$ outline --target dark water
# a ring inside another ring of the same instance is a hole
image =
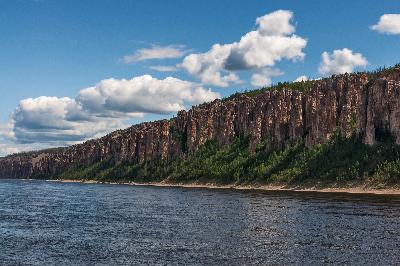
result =
[[[176,188],[138,187],[121,185],[86,184],[15,180],[0,180],[0,265],[123,265],[130,264],[171,265],[182,264],[189,265],[310,264],[349,264],[384,265],[400,263],[400,197],[355,196],[297,193],[276,193]]]

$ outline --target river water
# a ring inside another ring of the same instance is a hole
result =
[[[340,194],[240,191],[221,189],[176,188],[96,184],[65,183],[22,180],[0,180],[0,265],[205,265],[228,265],[339,264],[394,265],[400,263],[400,197],[348,195]]]

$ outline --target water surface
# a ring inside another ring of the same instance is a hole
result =
[[[0,265],[124,265],[128,264],[175,265],[208,265],[307,264],[370,264],[392,265],[400,263],[400,197],[323,194],[319,193],[303,193],[244,191],[209,189],[174,188],[116,185],[68,183],[21,180],[0,180]]]

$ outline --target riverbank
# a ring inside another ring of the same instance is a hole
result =
[[[324,183],[305,184],[283,185],[274,185],[276,184],[260,185],[255,184],[247,185],[240,185],[234,184],[222,185],[210,183],[174,183],[162,181],[163,182],[146,182],[142,183],[134,182],[108,182],[92,180],[75,180],[71,179],[69,180],[48,180],[46,181],[59,182],[69,182],[91,184],[117,184],[122,185],[143,186],[166,187],[198,188],[217,189],[227,189],[246,190],[275,191],[302,192],[336,193],[361,194],[390,195],[400,195],[400,187],[398,186],[378,188],[374,187],[371,187],[371,184],[363,183],[354,183],[345,185],[338,183],[330,183],[331,187]]]

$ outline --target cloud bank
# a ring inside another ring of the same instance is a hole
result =
[[[107,79],[101,81],[93,87],[82,89],[75,98],[63,97],[49,97],[45,96],[21,100],[18,106],[11,116],[10,122],[2,127],[0,133],[2,137],[11,140],[16,143],[28,144],[37,143],[53,143],[59,145],[67,145],[91,138],[101,136],[111,131],[124,126],[124,119],[141,117],[146,114],[166,114],[184,109],[188,106],[220,98],[219,94],[196,83],[185,81],[171,77],[163,79],[157,79],[147,74],[129,79]]]
[[[307,40],[294,34],[296,29],[292,23],[293,15],[292,11],[283,10],[279,10],[274,12],[270,13],[256,19],[256,23],[257,29],[246,34],[237,42],[229,44],[214,44],[209,51],[202,53],[194,53],[187,55],[179,66],[184,69],[189,73],[199,78],[203,83],[222,87],[227,87],[231,83],[241,82],[239,78],[233,71],[259,69],[266,67],[272,67],[278,62],[285,59],[293,61],[302,60],[305,55],[303,51],[307,44]],[[257,79],[257,75],[254,79],[255,83]]]

